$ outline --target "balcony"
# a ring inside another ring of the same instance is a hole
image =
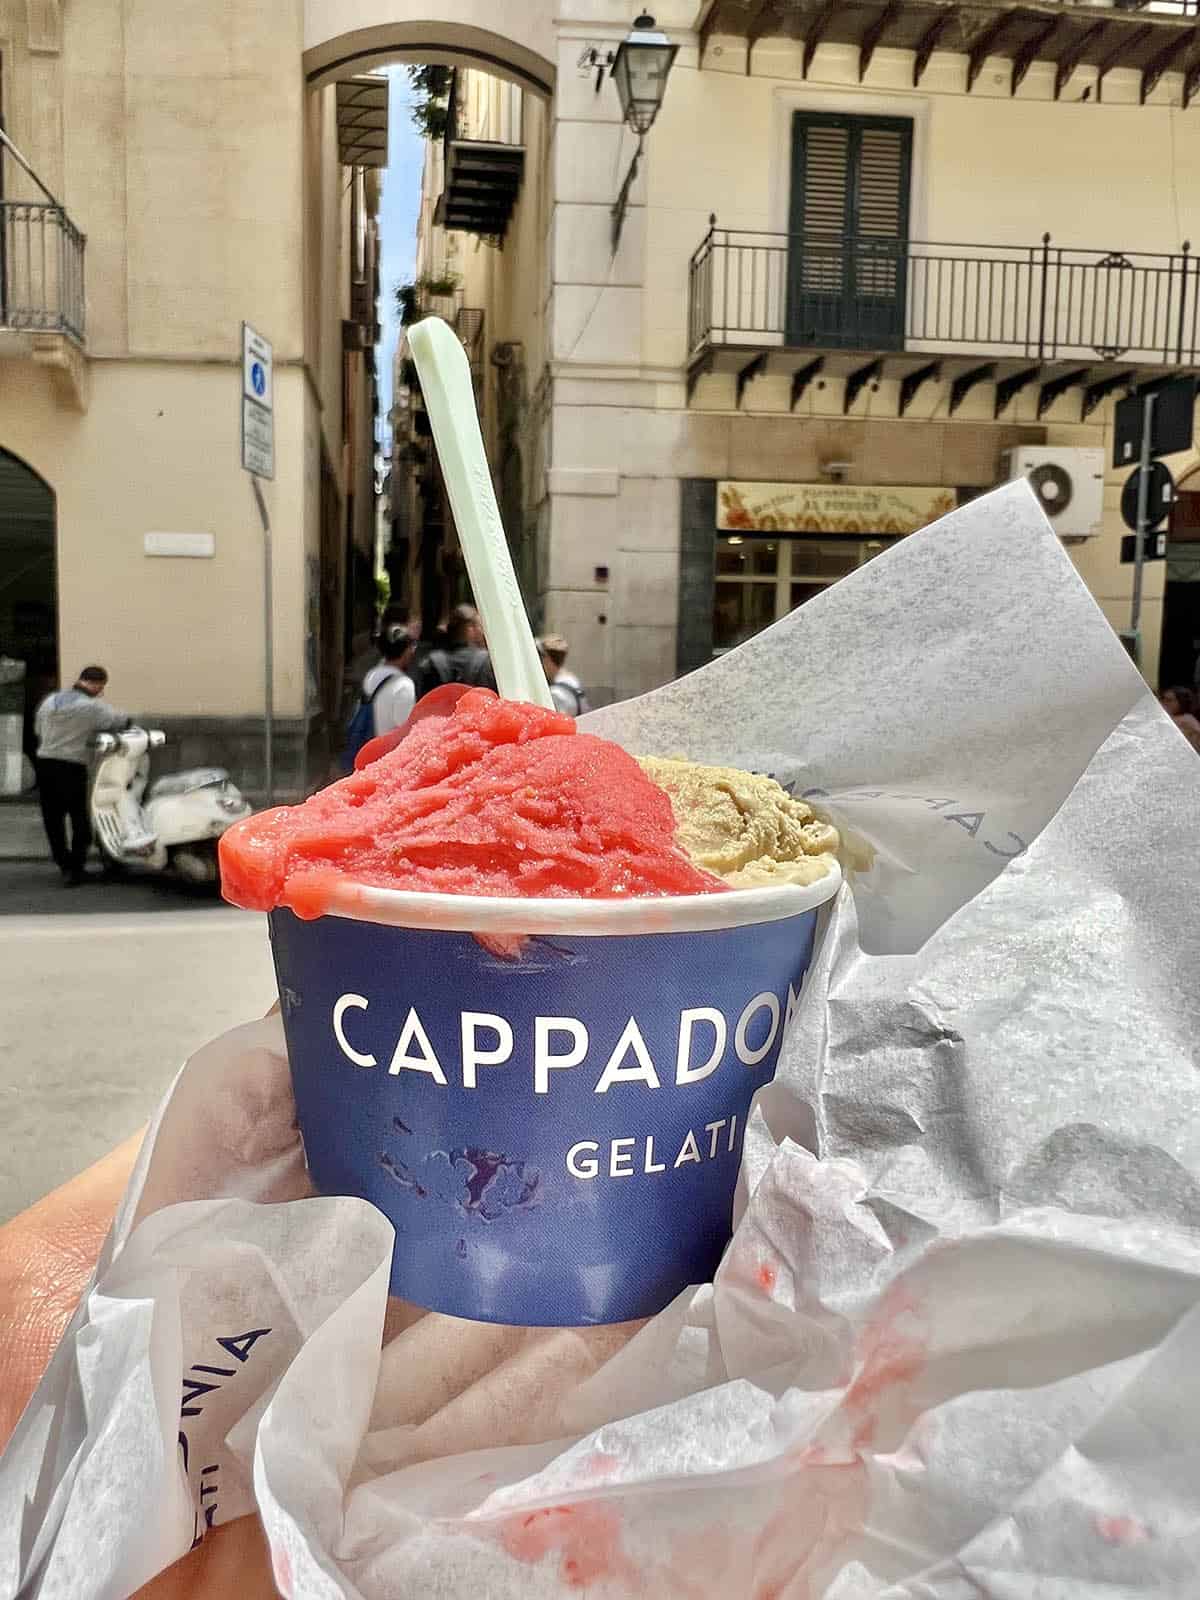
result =
[[[1106,75],[1116,67],[1140,72],[1139,96],[1143,104],[1167,70],[1183,73],[1182,98],[1185,110],[1200,86],[1200,56],[1195,49],[1200,0],[1039,0],[1026,6],[1003,0],[811,0],[705,0],[699,24],[701,66],[714,34],[746,40],[748,73],[755,44],[762,37],[785,37],[803,41],[802,72],[807,77],[818,47],[825,41],[859,47],[859,79],[865,78],[875,52],[882,46],[913,51],[912,84],[919,85],[935,49],[965,55],[965,88],[972,91],[989,56],[1011,62],[1010,90],[1014,95],[1036,59],[1055,64],[1054,97],[1060,97],[1078,66],[1097,69],[1097,97],[1102,99]]]
[[[843,378],[846,413],[864,388],[886,378],[899,379],[898,414],[903,416],[925,383],[947,382],[951,415],[977,385],[992,387],[997,418],[1023,390],[1037,386],[1039,418],[1063,394],[1078,389],[1085,420],[1106,396],[1200,364],[1200,263],[1185,250],[1170,256],[1056,247],[1048,235],[1030,248],[925,242],[882,237],[767,233],[719,229],[714,224],[690,260],[688,398],[706,373],[733,373],[737,406],[756,376],[790,375],[792,410],[817,377]]]
[[[458,306],[453,323],[456,332],[467,353],[477,409],[482,416],[485,347],[484,332],[484,311],[480,308]]]
[[[84,339],[84,237],[60,207],[47,202],[0,201],[0,333],[27,336],[38,334],[64,335],[81,345]]]
[[[444,189],[435,220],[446,227],[502,240],[512,214],[523,176],[525,153],[522,142],[522,93],[515,86],[481,73],[456,71],[452,80],[444,145]]]

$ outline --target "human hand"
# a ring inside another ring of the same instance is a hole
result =
[[[0,1229],[0,1423],[0,1447],[8,1439],[83,1294],[132,1169],[143,1136],[140,1132]],[[269,1600],[278,1593],[271,1575],[271,1560],[259,1519],[252,1515],[212,1530],[201,1545],[138,1592],[138,1600],[223,1600],[234,1593],[252,1600]]]

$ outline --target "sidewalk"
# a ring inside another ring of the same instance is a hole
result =
[[[37,803],[26,800],[5,800],[0,801],[0,861],[23,861],[48,859],[48,848]]]

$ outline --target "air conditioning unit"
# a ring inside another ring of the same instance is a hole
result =
[[[1097,447],[1071,448],[1041,445],[1016,447],[1002,454],[1003,482],[1023,477],[1028,480],[1053,528],[1062,537],[1085,537],[1099,534],[1103,517],[1104,451]]]

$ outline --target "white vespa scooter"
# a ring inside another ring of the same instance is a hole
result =
[[[250,814],[252,808],[223,768],[196,768],[159,778],[147,791],[150,766],[149,751],[166,743],[164,732],[132,726],[122,732],[98,734],[94,744],[99,758],[91,788],[90,809],[93,831],[105,860],[117,866],[156,874],[172,870],[193,886],[218,887],[217,840],[233,823]]]

